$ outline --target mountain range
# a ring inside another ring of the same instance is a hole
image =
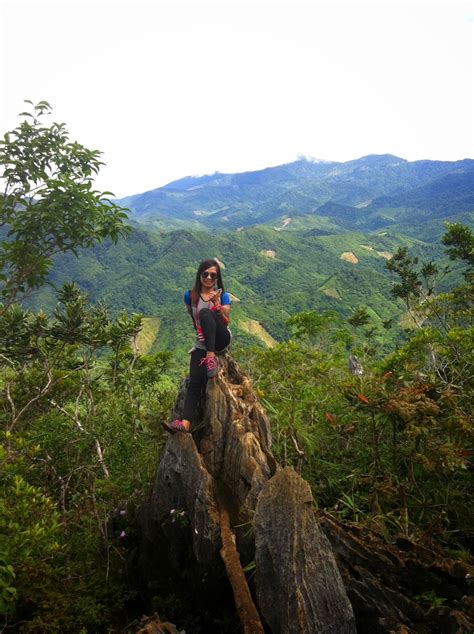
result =
[[[346,317],[358,306],[367,306],[375,332],[372,339],[387,350],[403,338],[404,306],[389,293],[393,282],[384,264],[400,246],[406,246],[411,254],[425,260],[444,258],[439,239],[448,220],[472,225],[474,208],[474,160],[452,162],[422,161],[409,162],[391,155],[365,157],[344,163],[300,161],[255,172],[183,178],[157,189],[118,201],[130,209],[131,235],[115,245],[108,242],[80,252],[78,258],[69,253],[56,258],[50,277],[53,287],[73,279],[90,294],[91,301],[103,300],[116,312],[123,308],[145,314],[145,350],[171,349],[182,359],[193,340],[192,326],[183,306],[183,291],[191,287],[199,260],[217,256],[224,268],[225,287],[233,296],[232,329],[237,344],[271,345],[289,335],[285,322],[294,312],[333,309]],[[51,310],[56,301],[52,286],[46,286],[31,299],[31,306]],[[439,288],[449,288],[461,274],[455,268]],[[395,325],[388,331],[383,327],[389,320]]]
[[[302,159],[288,164],[257,171],[237,174],[216,174],[196,177],[188,176],[151,191],[118,200],[131,210],[131,220],[143,226],[165,228],[185,226],[207,230],[233,230],[257,224],[273,225],[288,230],[306,228],[328,233],[357,229],[372,230],[399,224],[418,224],[474,210],[474,160],[469,159],[453,162],[427,160],[410,162],[392,155],[371,155],[347,162],[319,162]]]

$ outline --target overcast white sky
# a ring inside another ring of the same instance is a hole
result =
[[[103,150],[106,164],[95,184],[120,196],[145,191],[190,174],[252,170],[291,161],[301,153],[321,159],[343,161],[374,153],[392,153],[410,160],[423,159],[455,160],[474,156],[473,42],[474,10],[471,3],[441,2],[351,2],[308,0],[299,3],[243,0],[118,2],[0,0],[1,73],[0,134],[16,126],[24,99],[48,100],[54,108],[54,119],[65,122],[73,137],[90,148]]]

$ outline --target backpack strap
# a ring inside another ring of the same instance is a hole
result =
[[[199,334],[200,328],[200,324],[198,314],[198,308],[200,296],[195,290],[190,290],[191,302],[191,306],[192,308],[191,312],[196,329]]]
[[[194,326],[198,334],[198,339],[203,340],[202,330],[200,324],[198,313],[198,308],[200,296],[194,289],[189,291],[191,302],[191,308],[190,312],[193,320]],[[210,302],[208,302],[209,307]]]

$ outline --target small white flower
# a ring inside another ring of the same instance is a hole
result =
[[[170,514],[174,514],[176,512],[176,508],[175,510],[174,508],[170,510]]]
[[[198,534],[198,531],[195,527],[194,531],[195,529],[195,534]]]
[[[182,511],[180,514],[180,516],[184,516],[186,513],[186,511]]]
[[[127,513],[126,512],[125,510],[120,510],[120,515],[123,516]]]

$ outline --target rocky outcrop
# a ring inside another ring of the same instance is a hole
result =
[[[231,587],[244,632],[259,632],[259,618],[264,621],[265,631],[276,633],[314,633],[375,632],[379,633],[428,631],[468,633],[472,627],[472,601],[469,597],[469,570],[465,565],[439,564],[435,557],[412,552],[408,546],[388,544],[383,538],[337,522],[314,507],[309,485],[290,468],[280,469],[272,455],[270,427],[266,414],[256,398],[249,381],[229,356],[221,359],[218,377],[209,382],[193,434],[170,434],[158,466],[149,503],[139,513],[141,539],[136,561],[140,578],[145,581],[143,594],[150,599],[164,590],[178,592],[185,587],[200,610],[209,596],[214,606],[225,591],[232,598]],[[425,605],[419,597],[431,589],[446,600],[440,606]],[[248,589],[241,567],[247,565],[257,569]],[[185,388],[183,384],[172,416],[179,417]]]
[[[149,516],[153,525],[160,527],[172,543],[176,534],[176,522],[189,525],[189,532],[196,561],[203,564],[214,561],[218,556],[220,545],[219,513],[217,505],[214,482],[212,477],[206,468],[191,435],[175,434],[168,441],[158,467],[150,501]]]
[[[175,434],[169,436],[157,469],[149,506],[146,511],[145,537],[153,544],[155,527],[163,527],[166,533],[172,510],[183,513],[189,524],[193,550],[197,562],[205,564],[216,560],[221,546],[219,515],[219,507],[225,507],[229,513],[232,525],[242,525],[251,522],[259,494],[264,484],[276,472],[277,464],[271,452],[270,426],[266,414],[254,395],[249,379],[240,372],[231,358],[221,356],[221,366],[218,378],[208,384],[206,397],[200,412],[199,421],[193,434]],[[245,539],[248,530],[238,531],[241,548],[253,554],[252,539]],[[179,418],[186,387],[184,382],[171,416]]]
[[[346,634],[355,632],[355,620],[351,605],[347,596],[329,543],[316,521],[311,490],[308,483],[291,469],[286,467],[266,483],[259,497],[255,515],[256,581],[258,604],[267,623],[275,634],[325,633]]]
[[[474,630],[474,599],[471,580],[474,572],[472,566],[448,558],[445,552],[433,545],[429,547],[416,544],[405,538],[399,538],[391,542],[369,530],[335,521],[325,511],[317,511],[318,522],[330,542],[350,600],[357,618],[357,631],[362,633],[385,632],[407,633],[416,632],[471,634]]]
[[[225,497],[222,502],[231,504],[231,514],[241,523],[251,520],[258,496],[264,483],[275,473],[277,466],[271,451],[271,438],[269,421],[263,409],[257,400],[251,386],[250,380],[241,373],[233,360],[225,355],[221,360],[221,367],[218,379],[208,384],[201,429],[196,433],[196,444],[206,469],[214,479],[217,488],[222,491]]]

